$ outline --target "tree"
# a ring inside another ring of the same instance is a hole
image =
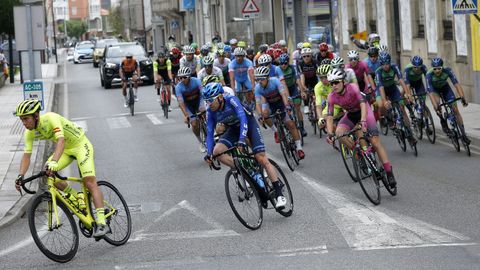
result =
[[[20,4],[20,0],[2,0],[0,6],[0,33],[8,34],[9,35],[13,35],[14,33],[14,24],[13,7]]]
[[[81,35],[82,35],[87,32],[87,26],[85,22],[80,20],[71,20],[67,21],[67,30],[68,36],[73,37],[77,37],[75,38],[80,39]]]
[[[124,26],[124,22],[123,20],[121,11],[120,6],[116,6],[118,7],[115,7],[110,10],[110,14],[108,16],[108,21],[112,27],[113,33],[116,35],[123,35]]]

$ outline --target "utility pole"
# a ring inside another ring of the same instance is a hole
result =
[[[56,32],[56,27],[54,14],[53,1],[55,0],[51,0],[52,21],[53,35],[54,46],[55,54],[55,60],[57,64],[58,62],[57,49]]]

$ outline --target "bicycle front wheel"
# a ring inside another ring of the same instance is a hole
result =
[[[132,87],[129,88],[129,94],[128,92],[129,97],[128,101],[130,112],[133,117],[134,114],[134,105],[135,101],[134,96],[134,92]]]
[[[406,141],[405,134],[404,130],[399,127],[398,126],[396,132],[395,130],[395,135],[398,143],[403,152],[406,152]]]
[[[282,184],[282,192],[287,201],[287,203],[285,207],[281,209],[277,209],[277,212],[281,214],[282,216],[287,217],[291,216],[293,212],[293,207],[294,205],[293,200],[293,196],[287,179],[285,175],[278,164],[272,160],[270,158],[269,161],[274,167],[276,171],[279,178],[278,179]],[[269,179],[269,181],[265,181],[268,185],[272,185],[270,180],[265,170],[263,170],[263,175],[264,179]],[[273,206],[276,202],[272,196],[270,196],[270,199]],[[271,186],[272,191],[273,190],[273,186]]]
[[[105,181],[98,181],[97,184],[103,195],[106,220],[107,224],[110,228],[111,232],[104,236],[105,241],[112,245],[119,246],[125,244],[128,240],[131,234],[132,226],[131,217],[127,203],[117,188],[110,183]],[[91,207],[93,214],[96,211]],[[109,215],[113,210],[113,214]],[[96,219],[96,214],[94,214],[94,215]]]
[[[424,109],[423,118],[423,123],[425,131],[425,132],[430,143],[434,144],[436,139],[435,127],[432,116],[429,109],[425,105]]]
[[[71,260],[75,255],[78,249],[79,242],[78,231],[73,217],[68,208],[62,202],[57,199],[58,223],[54,211],[52,197],[50,193],[45,193],[35,198],[29,210],[28,215],[29,227],[35,243],[42,253],[52,260],[61,263],[65,263]]]
[[[286,132],[283,126],[279,124],[277,128],[280,141],[280,145],[282,153],[289,168],[292,172],[294,171],[297,163],[295,159],[293,151],[291,150],[291,146],[287,139],[285,132]]]
[[[375,174],[374,169],[362,154],[358,152],[359,159],[353,159],[356,164],[355,169],[357,170],[358,180],[362,190],[368,199],[375,205],[380,204],[381,198],[378,180]],[[358,155],[355,153],[360,150],[354,150],[354,155]]]
[[[245,177],[240,173],[234,173],[230,168],[225,177],[225,188],[227,199],[232,210],[239,221],[247,228],[253,230],[260,228],[263,220],[263,211],[260,197],[249,177]]]
[[[355,165],[353,159],[353,151],[343,144],[341,142],[340,144],[341,150],[340,148],[342,159],[343,161],[347,171],[353,181],[356,182],[358,181],[356,176],[355,173]]]

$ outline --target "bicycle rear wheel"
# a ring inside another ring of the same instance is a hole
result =
[[[294,171],[297,163],[295,159],[294,155],[290,148],[291,148],[291,146],[287,139],[285,132],[286,132],[283,125],[280,123],[277,127],[281,150],[287,164],[287,165],[292,172]]]
[[[167,93],[165,89],[162,88],[161,93],[161,104],[164,115],[165,118],[168,119],[168,109],[169,109]]]
[[[263,217],[263,211],[260,197],[254,185],[249,177],[246,177],[246,172],[242,173],[234,173],[230,168],[225,177],[225,190],[229,204],[236,217],[243,225],[249,229],[254,230],[258,229],[262,225]]]
[[[434,144],[436,139],[436,134],[435,127],[432,116],[428,107],[424,106],[423,111],[424,111],[423,116],[423,126],[428,139],[432,144]]]
[[[406,143],[405,132],[399,127],[397,127],[397,128],[394,132],[398,143],[403,152],[406,152]]]
[[[78,231],[73,217],[68,208],[62,202],[56,199],[59,220],[58,224],[54,212],[51,193],[45,193],[34,199],[28,213],[29,228],[35,243],[42,253],[52,260],[57,262],[64,263],[70,261],[75,255],[78,249],[79,242]]]
[[[131,216],[129,210],[128,206],[126,202],[121,194],[115,186],[108,182],[104,181],[98,181],[97,184],[99,188],[103,194],[104,198],[104,202],[105,214],[106,215],[112,211],[116,211],[112,215],[106,218],[107,225],[111,228],[111,233],[106,234],[104,237],[105,241],[112,245],[119,246],[125,244],[128,240],[131,234],[132,226]],[[96,215],[93,207],[91,207],[93,216],[96,218]],[[91,196],[89,199],[91,203]]]
[[[388,121],[386,117],[380,117],[379,121],[380,129],[382,133],[382,134],[386,136],[388,133],[389,128],[388,127]]]
[[[282,184],[282,192],[287,201],[287,203],[285,207],[281,209],[277,209],[278,213],[285,217],[290,217],[293,212],[294,203],[293,202],[293,196],[289,184],[285,175],[278,164],[269,158],[269,162],[273,165],[276,170],[279,177],[278,181],[279,180]],[[268,185],[270,190],[274,193],[271,178],[270,180],[264,168],[262,174],[265,180],[266,185]],[[276,198],[270,193],[270,201],[274,206],[276,203]]]
[[[358,180],[355,174],[355,165],[353,161],[353,151],[346,146],[344,144],[340,143],[340,151],[342,158],[343,161],[347,171],[351,178],[354,182],[357,182]]]
[[[376,174],[375,176],[374,170],[369,163],[362,154],[358,152],[360,150],[356,149],[353,151],[354,157],[359,156],[359,159],[356,158],[352,159],[356,163],[355,170],[356,168],[356,173],[358,177],[358,181],[360,185],[362,190],[368,199],[375,205],[380,204],[381,198],[378,180]]]
[[[135,104],[134,93],[133,89],[130,85],[129,90],[128,96],[129,95],[128,103],[131,115],[133,116],[134,114],[134,102]]]
[[[450,132],[451,133],[449,137],[454,147],[457,152],[460,152],[460,150],[459,135],[455,129],[451,129]]]
[[[423,139],[423,127],[422,118],[416,115],[414,115],[418,113],[415,110],[415,112],[411,120],[412,130],[412,131],[419,141]]]

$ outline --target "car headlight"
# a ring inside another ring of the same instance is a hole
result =
[[[117,65],[113,63],[106,63],[105,67],[108,68],[115,68]]]

